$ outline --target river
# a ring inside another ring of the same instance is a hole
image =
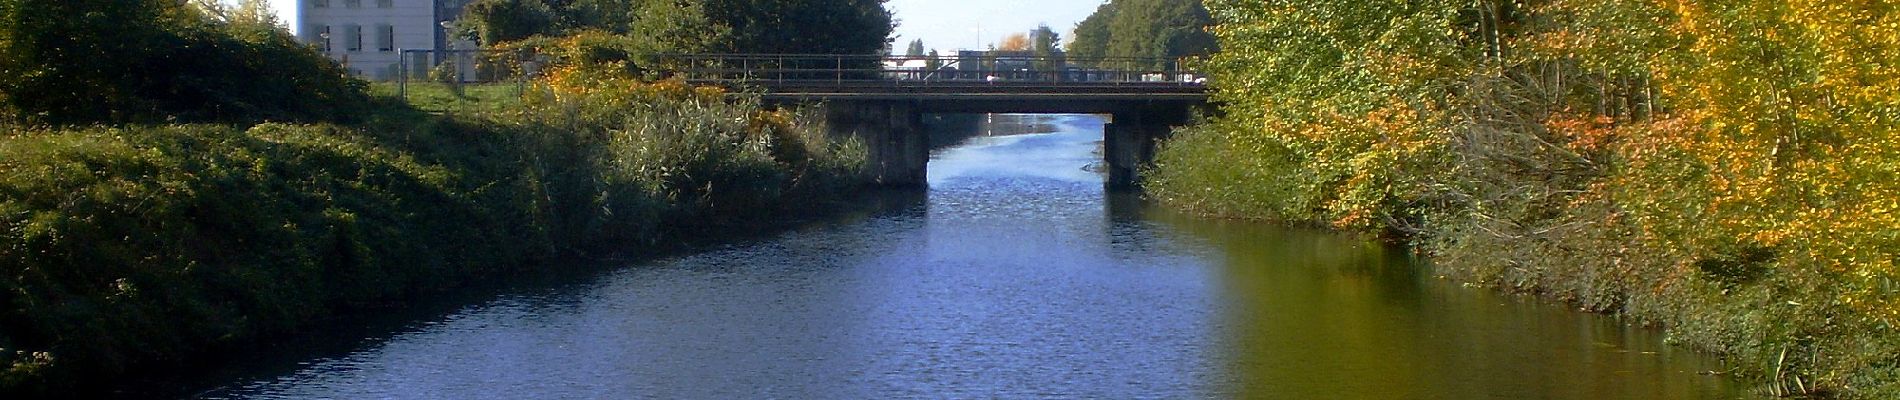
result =
[[[777,235],[715,246],[667,258],[640,261],[574,282],[504,291],[296,360],[273,361],[193,396],[206,399],[291,398],[980,398],[1713,399],[1751,398],[1743,386],[1703,372],[1723,368],[1708,356],[1665,346],[1661,333],[1534,299],[1506,296],[1436,278],[1406,251],[1348,235],[1259,224],[1193,219],[1145,204],[1132,194],[1105,191],[1097,163],[1102,120],[1083,115],[1046,117],[1056,133],[977,137],[933,153],[927,192],[889,193],[879,211],[819,223]]]

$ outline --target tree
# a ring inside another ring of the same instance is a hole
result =
[[[640,7],[629,29],[632,37],[641,40],[646,48],[640,50],[652,53],[700,53],[717,51],[721,46],[719,41],[730,35],[730,27],[712,21],[706,12],[704,2],[690,1],[657,0]]]
[[[1033,43],[1033,48],[1039,55],[1046,54],[1052,54],[1060,50],[1060,36],[1055,32],[1046,24],[1042,24],[1035,30],[1031,32],[1030,37]]]
[[[721,42],[724,51],[748,53],[811,54],[850,54],[873,55],[888,46],[894,25],[891,14],[884,6],[885,0],[808,0],[795,2],[779,0],[703,0],[705,13],[713,24],[729,27],[729,31]]]
[[[887,52],[894,21],[880,0],[476,0],[464,9],[463,22],[487,45],[515,41],[538,35],[556,36],[585,31],[601,31],[616,34],[626,33],[636,39],[649,42],[655,51],[698,52],[831,54],[878,54]]]
[[[1190,56],[1211,54],[1218,50],[1218,45],[1213,36],[1206,31],[1206,27],[1212,24],[1212,19],[1201,0],[1116,0],[1099,6],[1095,12],[1077,25],[1074,40],[1069,47],[1071,57],[1080,60],[1079,64],[1115,68],[1163,68],[1169,66],[1169,60]],[[1135,65],[1103,65],[1099,60],[1105,57],[1135,57],[1155,60]]]
[[[87,0],[43,1],[0,0],[0,119],[18,119],[36,123],[65,124],[188,121],[206,122],[317,121],[348,119],[369,102],[362,83],[347,77],[337,65],[300,42],[259,12],[261,5],[254,2],[232,9],[207,1],[195,7],[173,0]]]
[[[1098,64],[1101,57],[1107,56],[1107,46],[1112,34],[1109,25],[1117,13],[1115,3],[1111,2],[1103,2],[1094,13],[1077,24],[1074,37],[1068,47],[1068,52],[1071,58],[1077,60],[1079,64],[1093,66]]]
[[[1161,68],[1166,66],[1167,60],[1186,56],[1212,54],[1218,47],[1213,37],[1204,28],[1212,23],[1212,19],[1200,0],[1121,0],[1116,2],[1114,18],[1109,21],[1110,36],[1106,44],[1105,55],[1113,57],[1133,57],[1153,60],[1135,66],[1145,68]]]
[[[1021,33],[1013,33],[1003,38],[996,46],[996,50],[1010,52],[1029,51],[1031,48],[1031,42],[1027,34]]]
[[[909,45],[905,55],[908,57],[919,57],[925,55],[925,47],[923,42],[920,38],[912,41]]]
[[[1061,49],[1059,48],[1060,38],[1049,26],[1043,24],[1031,33],[1034,54],[1037,59],[1037,70],[1050,71],[1059,69],[1065,64],[1061,56]]]
[[[938,50],[933,49],[929,51],[926,60],[926,71],[936,71],[943,67]]]
[[[641,14],[641,9],[649,5],[668,5],[679,7],[701,3],[666,0],[475,0],[465,6],[459,23],[488,46],[519,40],[538,35],[559,36],[586,30],[597,30],[620,34],[627,33]]]
[[[223,0],[193,0],[193,5],[208,18],[215,21],[237,26],[252,28],[281,29],[284,25],[270,8],[270,4],[264,0],[241,0],[233,5],[228,5]]]
[[[473,28],[483,45],[491,46],[499,43],[519,40],[538,35],[551,35],[560,33],[556,27],[557,16],[553,8],[539,0],[477,0],[464,8],[460,22]]]
[[[68,2],[16,1],[0,2],[0,44],[0,94],[15,113],[44,115],[59,122],[68,119],[106,119],[135,107],[134,89],[119,72],[134,70],[145,50],[159,44],[163,32],[162,19],[177,10],[167,9],[169,2],[152,0],[125,1],[113,0],[81,0]]]
[[[615,33],[624,33],[628,32],[646,1],[638,0],[543,0],[553,11],[556,16],[556,27],[564,33],[577,30],[595,29]]]

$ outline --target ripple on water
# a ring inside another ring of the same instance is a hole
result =
[[[1099,157],[1100,119],[1070,115],[1053,133],[979,138],[933,155],[928,198],[905,200],[888,212],[668,259],[639,263],[584,283],[481,302],[339,354],[302,361],[291,372],[249,379],[200,395],[207,398],[958,398],[1078,397],[1093,398],[1457,398],[1648,399],[1735,398],[1736,391],[1718,380],[1693,374],[1708,361],[1661,347],[1657,335],[1545,304],[1517,301],[1428,279],[1403,253],[1348,237],[1247,224],[1191,220],[1147,208],[1127,195],[1103,191],[1101,174],[1085,168]]]

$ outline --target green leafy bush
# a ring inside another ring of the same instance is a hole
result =
[[[340,67],[276,27],[270,18],[215,13],[177,0],[0,0],[0,113],[15,121],[60,125],[99,123],[171,122],[351,121],[364,117],[369,105],[364,83],[349,78]]]
[[[1161,200],[1215,215],[1275,219],[1383,232],[1418,245],[1444,273],[1509,290],[1542,294],[1668,327],[1673,341],[1729,356],[1737,374],[1761,378],[1771,394],[1890,398],[1900,391],[1900,287],[1900,185],[1892,178],[1900,168],[1900,98],[1893,66],[1900,44],[1891,7],[1877,1],[1649,1],[1409,2],[1208,0],[1222,52],[1208,61],[1223,113],[1210,124],[1189,129],[1161,148],[1150,189]]]
[[[0,142],[0,277],[0,394],[48,395],[145,367],[170,365],[212,349],[293,331],[347,310],[394,302],[488,276],[516,273],[550,257],[611,250],[714,227],[762,228],[789,211],[816,211],[863,182],[863,148],[853,142],[831,143],[813,118],[791,110],[767,111],[754,99],[673,81],[645,82],[619,67],[586,64],[560,67],[526,102],[490,113],[423,114],[398,104],[384,104],[358,124],[157,125],[41,129],[8,125]]]

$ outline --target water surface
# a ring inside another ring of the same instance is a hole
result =
[[[933,155],[927,193],[891,193],[887,210],[678,257],[636,263],[579,283],[513,291],[361,341],[351,348],[246,376],[198,398],[1111,398],[1622,399],[1724,399],[1745,397],[1736,385],[1697,372],[1722,368],[1706,357],[1661,345],[1660,334],[1551,304],[1499,295],[1434,279],[1404,251],[1355,237],[1255,224],[1202,221],[1148,207],[1132,195],[1106,192],[1093,165],[1100,158],[1101,120],[1092,116],[1057,117],[1058,133],[979,137]]]

